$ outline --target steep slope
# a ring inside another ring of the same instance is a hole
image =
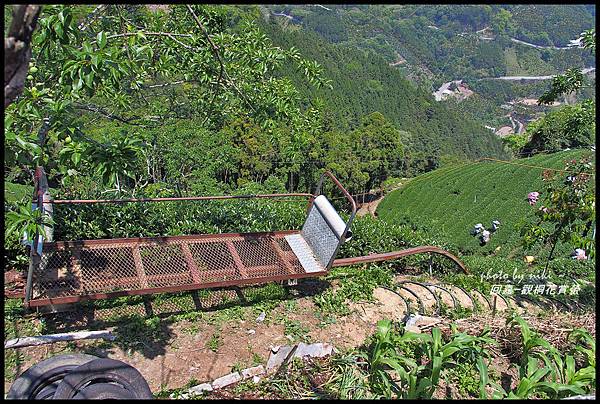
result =
[[[562,168],[564,160],[577,158],[593,154],[588,150],[571,150],[524,159],[514,160],[511,164],[493,161],[482,161],[446,167],[414,178],[406,186],[389,194],[379,205],[377,210],[378,216],[384,220],[395,223],[406,221],[417,222],[423,220],[433,222],[448,240],[456,244],[464,251],[490,252],[500,246],[503,254],[507,253],[518,244],[520,238],[518,227],[522,219],[531,218],[538,207],[532,208],[526,201],[527,193],[534,191],[543,192],[542,168],[526,167],[518,164],[548,168]],[[502,226],[492,237],[490,242],[484,247],[479,246],[478,240],[469,233],[476,223],[481,223],[488,229],[493,220],[499,220]]]
[[[336,126],[352,125],[362,116],[375,111],[381,112],[400,129],[409,132],[412,136],[414,150],[429,156],[439,156],[450,154],[470,158],[504,155],[501,142],[479,123],[458,113],[453,106],[435,102],[431,94],[408,80],[399,70],[392,67],[381,57],[372,53],[366,53],[356,48],[330,43],[317,34],[301,29],[285,29],[275,20],[271,18],[262,27],[276,45],[286,48],[293,46],[299,50],[304,57],[317,61],[323,66],[325,76],[332,80],[333,89],[314,89],[300,80],[299,72],[289,66],[282,68],[280,74],[289,77],[305,96],[322,98],[332,114],[332,120]]]

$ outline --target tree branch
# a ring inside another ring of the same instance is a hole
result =
[[[142,126],[144,125],[132,123],[132,121],[136,120],[141,118],[137,116],[129,118],[124,118],[113,114],[105,110],[100,107],[93,105],[84,104],[78,103],[73,104],[76,108],[93,112],[100,114],[108,118],[132,125]]]
[[[203,33],[205,37],[209,43],[214,54],[220,65],[220,71],[219,82],[222,75],[227,79],[229,84],[237,91],[242,98],[252,110],[254,112],[256,112],[254,108],[246,97],[240,89],[236,85],[226,71],[224,63],[220,54],[218,46],[214,43],[210,37],[208,32],[204,26],[194,12],[190,5],[186,5],[193,18]]]
[[[29,61],[31,57],[31,49],[30,45],[32,34],[35,29],[39,15],[41,11],[41,6],[35,5],[20,5],[18,6],[13,6],[13,18],[5,42],[4,74],[5,108],[13,102],[22,92],[27,74]]]
[[[99,5],[82,21],[78,27],[79,30],[84,30],[88,26],[95,21],[98,16],[98,12],[102,10],[104,8],[108,7],[108,5],[102,4],[100,5]],[[86,21],[91,18],[92,18],[91,21]]]

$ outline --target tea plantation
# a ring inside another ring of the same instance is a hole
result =
[[[534,208],[527,203],[527,193],[534,191],[539,191],[542,202],[544,189],[542,178],[543,168],[561,169],[565,160],[579,158],[591,155],[593,151],[581,149],[541,155],[505,162],[484,160],[445,167],[414,178],[402,188],[391,193],[379,204],[377,211],[378,216],[389,223],[424,222],[432,225],[439,233],[439,237],[458,246],[465,253],[489,253],[499,248],[498,255],[513,255],[517,253],[520,239],[519,231],[521,223],[532,216],[542,203],[540,202]],[[499,220],[502,224],[486,246],[479,246],[479,240],[469,233],[475,224],[481,223],[489,230],[492,220]],[[542,168],[527,167],[537,166]]]

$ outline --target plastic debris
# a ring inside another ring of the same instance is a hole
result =
[[[238,382],[242,380],[242,376],[237,372],[233,372],[235,373],[232,373],[214,380],[211,385],[213,389],[219,389]]]
[[[300,343],[296,346],[284,346],[278,347],[277,351],[272,350],[272,352],[268,360],[266,367],[266,371],[271,371],[279,368],[290,354],[295,347],[295,350],[293,357],[298,358],[307,357],[323,357],[333,354],[334,348],[331,344],[325,343],[318,343],[310,344]]]

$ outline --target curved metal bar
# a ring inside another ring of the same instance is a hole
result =
[[[395,285],[398,286],[402,289],[403,289],[407,291],[415,297],[419,305],[419,314],[424,315],[425,315],[425,311],[423,303],[416,293],[410,289],[403,286],[399,284]]]
[[[420,247],[415,247],[393,252],[373,254],[366,256],[346,258],[336,259],[333,263],[333,267],[345,266],[363,263],[367,263],[378,262],[396,259],[416,254],[427,253],[434,253],[446,256],[457,264],[465,274],[470,274],[464,265],[457,257],[446,251],[438,247],[432,246],[418,246]]]
[[[494,292],[494,295],[500,297],[504,302],[508,309],[514,308],[512,306],[502,294]],[[495,310],[496,308],[497,307],[492,307],[492,310]]]
[[[489,300],[482,292],[477,289],[473,289],[473,291],[478,293],[484,300],[487,304],[488,309],[491,310],[492,310],[492,306]],[[479,303],[480,302],[476,303],[479,304]]]
[[[572,310],[571,309],[565,302],[563,302],[558,299],[551,296],[541,296],[544,298],[550,300],[553,306],[558,310],[560,310],[561,309],[557,306],[562,306],[568,310]],[[554,303],[558,303],[559,305],[558,305]]]

